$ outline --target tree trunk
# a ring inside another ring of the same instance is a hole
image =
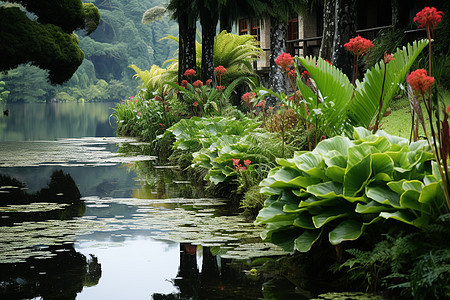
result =
[[[323,29],[321,46],[319,56],[326,60],[331,61],[333,52],[333,44],[335,28],[335,0],[325,0],[324,4],[323,17]]]
[[[178,81],[180,84],[184,76],[184,72],[189,69],[196,69],[196,52],[195,43],[196,27],[195,20],[190,20],[188,12],[187,14],[182,14],[178,17],[179,33],[179,52]]]
[[[229,14],[227,10],[228,9],[227,7],[223,7],[220,13],[220,20],[219,24],[220,26],[219,32],[221,32],[224,30],[225,30],[229,33],[233,32],[232,31],[232,23],[230,20]]]
[[[335,4],[335,27],[333,47],[332,63],[337,67],[351,79],[352,75],[353,57],[351,53],[344,48],[344,44],[356,36],[356,0],[336,0]]]
[[[286,93],[286,84],[282,72],[281,68],[276,65],[275,61],[282,53],[286,52],[287,24],[284,22],[270,16],[270,61],[269,84],[269,88],[273,91],[277,93]],[[276,102],[276,98],[272,98],[268,100],[268,106],[274,106]]]
[[[206,9],[202,9],[200,12],[200,21],[202,29],[202,51],[201,74],[201,80],[205,83],[209,79],[214,79],[214,40],[216,33],[216,29],[218,21],[218,15]]]
[[[392,25],[394,29],[398,29],[399,25],[399,5],[398,0],[392,0],[391,2],[392,20]]]

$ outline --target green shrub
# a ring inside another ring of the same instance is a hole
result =
[[[406,139],[389,135],[381,130],[375,135],[363,128],[354,128],[354,141],[342,136],[338,136],[320,142],[312,152],[297,152],[292,159],[277,159],[279,166],[271,170],[267,178],[260,183],[262,193],[270,196],[256,219],[256,223],[267,225],[261,236],[264,240],[277,244],[289,251],[297,250],[301,252],[308,252],[321,235],[327,234],[331,244],[336,245],[343,241],[356,240],[364,233],[365,227],[382,219],[393,219],[422,229],[443,213],[446,209],[440,176],[426,140],[409,144]]]

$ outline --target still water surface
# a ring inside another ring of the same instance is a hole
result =
[[[9,116],[0,116],[0,218],[0,299],[257,299],[263,297],[261,278],[248,277],[248,259],[266,255],[282,255],[281,249],[261,242],[258,230],[238,215],[224,210],[226,199],[208,199],[176,168],[160,166],[156,157],[141,154],[145,146],[131,139],[114,137],[115,133],[109,122],[112,103],[52,103],[48,104],[22,104],[8,105]],[[128,154],[121,154],[125,148]]]

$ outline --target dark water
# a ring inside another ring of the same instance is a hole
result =
[[[224,210],[226,199],[206,199],[194,182],[189,182],[177,168],[160,166],[155,157],[141,155],[140,150],[146,146],[131,139],[114,138],[114,130],[109,124],[110,104],[75,104],[53,103],[49,104],[24,104],[8,105],[9,115],[0,117],[0,299],[247,299],[272,298],[262,288],[265,279],[251,271],[252,259],[263,256],[284,254],[278,247],[260,242],[258,230],[240,216]],[[304,299],[301,295],[294,298],[279,290],[277,299]],[[132,154],[120,154],[125,149],[136,149]]]

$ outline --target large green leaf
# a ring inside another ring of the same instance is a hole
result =
[[[348,167],[344,176],[343,192],[344,196],[353,197],[357,195],[365,186],[369,180],[372,173],[372,167],[371,169],[372,161],[372,155],[367,155],[359,162],[350,167]]]
[[[306,190],[307,190],[307,192],[312,194],[318,197],[325,198],[334,198],[338,196],[342,196],[343,190],[343,185],[332,181],[328,181],[328,182],[321,183],[314,185],[308,186]]]
[[[382,186],[367,186],[366,189],[366,194],[368,198],[372,199],[378,203],[394,207],[395,208],[401,208],[400,201],[400,195],[397,193],[386,187]]]
[[[351,133],[351,129],[348,122],[346,122],[346,108],[352,97],[353,91],[353,87],[347,76],[338,69],[321,58],[311,57],[299,57],[298,60],[309,73],[316,84],[319,91],[322,96],[322,100],[330,104],[332,108],[325,111],[327,123],[331,127],[326,129],[328,129],[337,135],[343,132],[347,132]],[[331,105],[332,102],[335,105]]]
[[[348,216],[352,213],[353,209],[353,207],[349,205],[344,205],[340,206],[330,207],[324,210],[320,213],[313,216],[312,219],[313,223],[316,228],[320,228],[327,223],[332,221],[336,219],[342,218]]]
[[[295,249],[301,252],[308,252],[311,248],[314,243],[318,240],[323,230],[323,229],[319,230],[307,230],[302,234],[294,241]]]
[[[354,97],[348,106],[349,113],[348,115],[353,123],[367,128],[373,121],[377,113],[381,94],[384,71],[384,62],[380,60],[374,67],[367,71],[362,82],[356,81],[356,87]],[[410,68],[420,53],[428,44],[428,40],[424,39],[420,41],[416,41],[411,45],[409,44],[401,50],[400,47],[394,55],[395,60],[390,61],[387,66],[385,83],[384,87],[383,96],[384,101],[382,106],[381,115],[383,115],[399,88]]]
[[[321,141],[312,152],[317,153],[323,156],[327,155],[330,151],[336,151],[343,156],[347,156],[348,148],[349,148],[355,145],[354,144],[349,138],[342,136],[337,136]]]
[[[350,240],[355,240],[359,238],[363,232],[363,224],[353,219],[349,219],[343,221],[334,228],[329,234],[329,240],[331,244],[335,245],[339,244],[343,241]]]

